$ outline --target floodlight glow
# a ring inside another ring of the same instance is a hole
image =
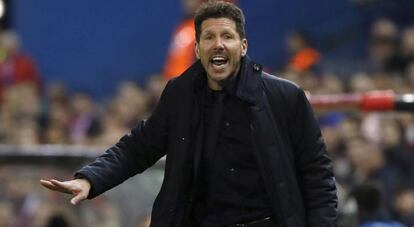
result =
[[[0,19],[4,17],[5,11],[5,6],[4,1],[0,0]]]

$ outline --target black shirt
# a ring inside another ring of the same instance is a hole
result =
[[[262,179],[260,175],[255,157],[253,153],[249,111],[247,104],[242,101],[235,96],[235,87],[238,80],[234,78],[222,91],[213,91],[207,87],[206,90],[204,113],[205,134],[204,147],[201,164],[200,175],[199,192],[196,199],[195,215],[201,226],[220,226],[238,223],[248,222],[270,216],[272,212]]]

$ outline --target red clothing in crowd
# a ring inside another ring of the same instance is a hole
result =
[[[289,66],[295,70],[299,72],[303,72],[309,70],[319,62],[320,58],[320,54],[316,49],[308,47],[301,50],[297,53],[290,59]]]
[[[30,57],[20,54],[15,56],[8,58],[1,62],[0,63],[0,100],[2,100],[5,89],[13,85],[25,82],[31,82],[40,88],[40,76],[36,67],[33,61]]]
[[[174,32],[167,59],[164,69],[164,75],[166,79],[169,79],[178,76],[188,68],[195,60],[195,35],[194,22],[193,18],[186,20],[182,22]]]

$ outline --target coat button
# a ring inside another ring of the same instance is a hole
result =
[[[253,63],[253,69],[255,72],[259,72],[260,70],[260,65],[255,63],[254,65]]]

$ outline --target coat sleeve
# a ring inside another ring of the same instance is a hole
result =
[[[306,214],[306,226],[325,227],[332,226],[336,226],[337,212],[337,200],[335,180],[332,169],[332,163],[330,158],[327,153],[325,144],[322,137],[319,126],[314,116],[311,106],[306,97],[303,91],[299,89],[296,98],[294,108],[295,113],[290,120],[290,131],[295,157],[296,169],[299,183],[305,204]]]
[[[164,90],[159,102],[156,108],[150,117],[146,120],[141,121],[136,127],[132,129],[130,133],[122,137],[115,145],[110,148],[102,155],[97,158],[91,163],[78,170],[75,174],[75,178],[85,178],[90,181],[92,187],[87,199],[93,198],[110,189],[118,185],[130,177],[142,172],[151,166],[163,156],[165,155],[166,149],[168,129],[168,110],[167,95],[170,82]]]

